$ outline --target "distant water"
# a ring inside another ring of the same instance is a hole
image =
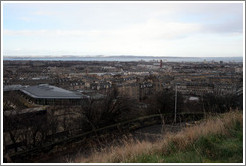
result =
[[[33,61],[121,61],[119,62],[128,61],[126,62],[133,61],[139,61],[143,60],[144,61],[161,60],[169,62],[201,62],[205,60],[208,61],[213,61],[217,62],[221,61],[226,62],[243,62],[243,57],[155,57],[133,56],[122,56],[102,57],[77,57],[73,56],[75,57],[4,57],[3,60],[18,61],[22,60],[24,61],[28,60]]]

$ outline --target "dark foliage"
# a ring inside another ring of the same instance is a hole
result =
[[[136,101],[127,97],[123,96],[119,96],[119,94],[117,90],[112,90],[104,99],[100,101],[96,101],[91,99],[86,100],[81,106],[81,111],[82,115],[81,115],[83,123],[82,127],[86,130],[92,130],[98,128],[107,126],[113,124],[118,123],[122,121],[137,117],[136,112]]]
[[[149,105],[149,112],[150,114],[161,113],[174,113],[175,107],[175,91],[174,91],[170,89],[164,89],[163,91],[158,93],[154,95],[153,96],[151,101]],[[184,104],[184,100],[182,94],[178,92],[177,95],[177,113],[182,112]]]
[[[206,94],[203,97],[203,103],[201,104],[204,104],[204,108],[206,112],[223,113],[229,111],[231,109],[240,108],[240,101],[239,101],[237,96],[232,94],[224,95]]]

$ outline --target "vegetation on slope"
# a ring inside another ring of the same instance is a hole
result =
[[[167,133],[163,139],[155,143],[145,142],[126,141],[124,145],[115,147],[108,148],[99,152],[96,152],[92,155],[86,158],[79,157],[73,162],[101,162],[105,163],[112,162],[119,162],[142,163],[140,162],[153,163],[159,162],[176,163],[180,162],[183,163],[212,163],[221,162],[236,163],[243,162],[243,116],[241,111],[232,111],[214,117],[210,117],[203,121],[198,125],[187,128],[176,134],[172,133]]]

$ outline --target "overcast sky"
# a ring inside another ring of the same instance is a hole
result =
[[[33,56],[44,55],[128,55],[158,56],[207,57],[225,56],[229,57],[234,56],[243,56],[243,3],[237,3],[156,3],[98,3],[4,3],[3,6],[3,55],[29,55]]]

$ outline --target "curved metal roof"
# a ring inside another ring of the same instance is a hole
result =
[[[87,96],[79,93],[80,92],[75,92],[67,90],[54,86],[46,84],[39,84],[41,85],[29,86],[25,88],[21,89],[22,92],[34,98],[44,98],[61,99],[76,99],[87,98]]]

